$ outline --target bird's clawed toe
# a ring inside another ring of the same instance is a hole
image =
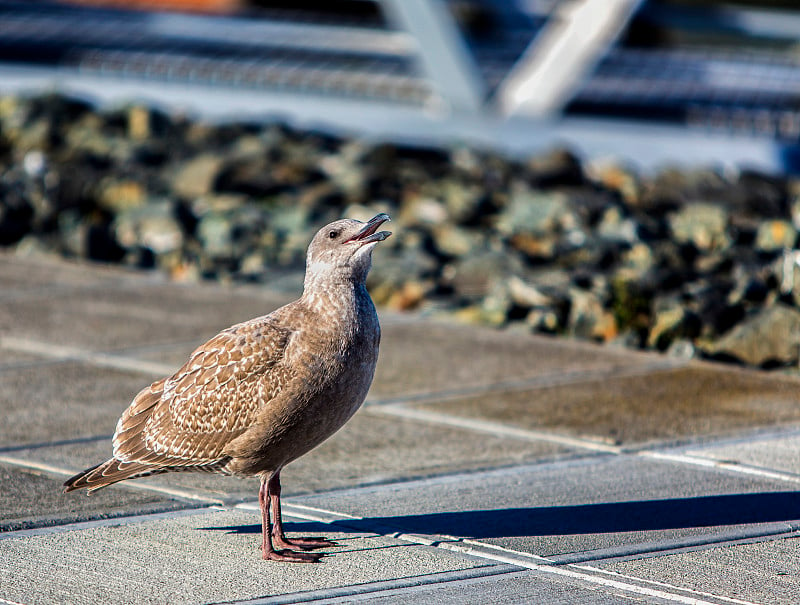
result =
[[[321,560],[325,556],[325,553],[300,552],[287,549],[277,551],[274,550],[263,553],[263,559],[272,561],[301,563],[315,563]]]
[[[312,550],[322,548],[341,546],[336,542],[322,537],[309,537],[287,538],[283,537],[281,538],[273,538],[273,542],[277,545],[287,548],[299,548],[305,550]]]

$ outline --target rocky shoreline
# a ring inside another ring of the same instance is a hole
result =
[[[0,247],[22,254],[49,253],[158,269],[178,280],[283,281],[296,288],[308,239],[319,225],[344,215],[361,218],[384,210],[393,217],[395,235],[378,252],[369,285],[377,303],[389,308],[450,315],[460,320],[725,361],[763,368],[797,372],[800,350],[800,180],[744,170],[730,174],[709,168],[644,175],[615,163],[580,159],[565,149],[522,159],[466,148],[426,149],[339,138],[322,133],[296,131],[279,124],[207,124],[137,106],[99,111],[83,101],[56,96],[0,98]]]

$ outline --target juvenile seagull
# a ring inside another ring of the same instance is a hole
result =
[[[116,425],[112,458],[67,480],[65,491],[87,488],[90,492],[123,480],[173,471],[205,471],[231,475],[260,477],[259,501],[262,515],[262,551],[264,559],[293,562],[316,562],[324,555],[307,551],[337,544],[324,538],[286,538],[282,525],[280,497],[280,473],[285,465],[313,449],[343,426],[362,404],[371,384],[378,355],[380,328],[375,308],[365,286],[374,247],[391,234],[377,229],[390,218],[382,212],[366,223],[349,219],[338,220],[321,229],[309,244],[303,296],[269,314],[229,327],[195,350],[187,362],[174,375],[157,381],[137,394]]]

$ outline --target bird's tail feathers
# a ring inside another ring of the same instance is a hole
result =
[[[162,471],[152,466],[135,462],[124,462],[112,457],[105,462],[85,470],[68,479],[64,484],[65,492],[86,488],[89,493],[123,480],[152,475]]]

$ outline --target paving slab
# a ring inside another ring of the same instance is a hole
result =
[[[368,400],[373,403],[380,403],[455,395],[494,386],[495,390],[539,380],[566,380],[571,375],[613,375],[619,372],[630,372],[632,368],[666,363],[663,357],[650,354],[643,354],[560,341],[534,335],[501,332],[480,328],[466,329],[462,326],[442,321],[418,321],[401,315],[381,311],[382,334],[381,349],[375,376]],[[142,351],[137,357],[176,368],[186,361],[193,348],[215,334],[207,330],[200,339],[152,351]]]
[[[673,542],[721,532],[743,531],[748,526],[800,519],[800,492],[788,491],[785,483],[705,468],[689,468],[637,456],[595,456],[589,458],[458,475],[357,490],[346,490],[297,498],[296,503],[363,517],[366,527],[376,523],[418,534],[437,534],[470,538],[502,547],[565,561],[591,560],[600,549],[618,549],[619,553],[659,549],[658,542]],[[603,558],[613,555],[604,551]]]
[[[751,439],[728,444],[702,448],[695,448],[687,450],[687,454],[708,458],[725,462],[732,462],[797,474],[800,479],[800,434],[782,437],[770,437]]]
[[[653,559],[605,562],[594,565],[600,568],[635,577],[678,585],[700,591],[722,594],[730,598],[767,604],[785,603],[793,605],[797,603],[800,592],[800,533],[794,537],[748,544],[725,545],[718,548],[663,556]]]
[[[287,466],[282,476],[284,494],[305,493],[468,470],[474,470],[555,458],[573,453],[568,448],[544,442],[529,442],[490,436],[476,436],[466,431],[430,425],[408,420],[373,416],[365,409],[356,414],[346,426],[318,448]],[[14,451],[13,456],[75,471],[97,464],[111,455],[111,439],[104,437],[89,441]],[[203,494],[210,498],[253,499],[258,489],[257,480],[225,477],[203,473],[173,473],[144,480],[148,484],[180,488]],[[98,429],[112,433],[114,424],[107,423]]]
[[[95,367],[89,364],[74,362],[65,362],[40,366],[27,366],[13,372],[0,372],[0,408],[4,414],[4,420],[0,425],[0,447],[5,447],[113,433],[116,422],[134,394],[148,383],[140,374]]]
[[[324,591],[296,594],[292,602],[298,602],[302,599],[323,599],[327,605],[356,602],[377,605],[400,603],[418,605],[439,605],[456,603],[466,605],[485,605],[491,603],[513,604],[518,603],[546,603],[552,605],[614,605],[623,603],[666,603],[663,599],[622,593],[617,590],[605,591],[597,586],[577,579],[565,578],[534,571],[513,571],[474,578],[456,579],[418,586],[378,589],[357,596],[349,595],[333,599],[330,591]],[[260,601],[265,604],[287,602],[277,598]]]
[[[609,376],[602,379],[578,380],[572,383],[484,396],[467,397],[436,403],[421,404],[416,407],[457,416],[483,419],[528,429],[545,429],[623,444],[720,434],[766,426],[800,422],[800,380],[792,377],[716,367],[709,364],[698,363],[685,367],[651,371],[637,375]]]
[[[0,251],[0,284],[4,286],[0,290],[0,301],[34,292],[53,291],[57,289],[66,289],[71,290],[101,286],[116,286],[130,279],[140,281],[148,275],[140,271],[128,270],[117,265],[89,264],[84,262],[67,260],[60,257],[26,257],[7,252]],[[151,278],[164,280],[155,273],[150,273]]]
[[[581,346],[579,355],[576,344],[533,335],[478,328],[466,329],[461,325],[444,322],[424,321],[389,323],[383,329],[380,358],[370,395],[371,400],[406,398],[433,393],[448,393],[507,383],[517,384],[538,378],[575,373],[599,372],[612,373],[638,365],[643,366],[655,362],[656,356],[590,346]]]
[[[127,282],[113,286],[62,292],[55,296],[48,292],[3,302],[3,312],[0,316],[0,329],[7,336],[98,351],[120,350],[135,347],[193,340],[204,334],[210,337],[228,326],[269,312],[289,300],[287,296],[254,289],[231,288],[223,289],[197,285],[191,287],[143,280],[136,282]]]
[[[111,488],[95,493],[92,498],[63,494],[62,481],[50,475],[27,469],[21,469],[0,464],[0,484],[4,485],[0,493],[0,532],[43,526],[77,522],[92,519],[186,508],[187,504],[152,493]]]
[[[510,566],[396,539],[392,531],[474,538],[490,553],[502,548],[551,558],[556,569],[578,569],[569,563],[590,562],[597,574],[619,571],[635,578],[750,600],[791,603],[800,569],[796,531],[800,524],[800,494],[791,480],[800,467],[800,379],[515,333],[507,333],[383,312],[384,343],[370,402],[339,434],[286,469],[283,480],[288,512],[309,506],[359,517],[325,524],[289,518],[291,532],[334,534],[346,545],[319,566],[271,565],[258,558],[259,515],[246,507],[196,510],[210,501],[253,501],[258,481],[199,474],[170,474],[110,488],[91,496],[60,493],[61,477],[41,471],[53,466],[74,471],[103,461],[110,454],[110,433],[133,395],[168,368],[180,365],[195,346],[230,324],[269,312],[300,293],[291,279],[281,288],[170,284],[156,274],[48,260],[27,261],[0,254],[0,479],[7,488],[0,496],[0,600],[23,602],[215,602],[224,601],[285,602],[313,598],[329,602],[522,602],[609,603],[635,599],[601,583]],[[783,478],[691,464],[684,456],[736,462],[783,472]],[[582,437],[631,447],[603,453],[580,448]],[[90,355],[69,356],[49,346],[112,354],[118,365]],[[516,433],[478,429],[481,422],[521,429]],[[400,413],[431,410],[449,422]],[[634,600],[664,602],[649,592]],[[462,419],[474,421],[472,430],[455,426]],[[175,493],[208,499],[191,502]],[[770,436],[753,429],[776,427]],[[783,538],[744,544],[780,534]]]
[[[289,534],[297,530],[305,535],[323,533],[343,544],[321,565],[306,565],[266,562],[259,557],[260,536],[251,529],[257,514],[239,510],[211,510],[195,514],[115,526],[103,526],[15,538],[0,539],[0,598],[29,605],[58,602],[171,603],[204,603],[251,599],[316,589],[340,587],[449,572],[487,569],[491,564],[427,546],[416,545],[366,532],[332,532],[329,525],[287,520]]]

